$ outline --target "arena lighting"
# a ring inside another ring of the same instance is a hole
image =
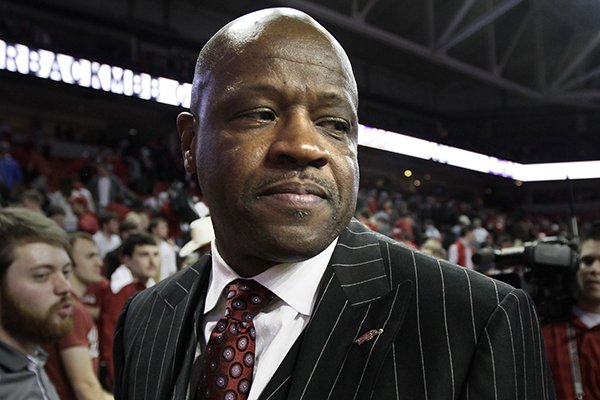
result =
[[[359,130],[359,145],[374,148],[463,168],[470,170],[496,175],[524,182],[561,180],[570,179],[593,179],[600,178],[600,161],[563,162],[557,163],[521,164],[433,142],[420,139],[397,133],[360,125]]]
[[[191,89],[191,84],[179,82],[171,79],[160,77],[155,77],[145,73],[136,73],[131,70],[71,56],[41,49],[35,49],[19,44],[13,44],[0,40],[0,69],[18,73],[80,86],[117,94],[155,101],[160,103],[189,108]]]
[[[41,49],[36,49],[20,44],[9,43],[0,39],[0,70],[9,71],[121,95],[129,96],[184,108],[189,108],[191,96],[191,84],[155,76],[72,56]],[[525,182],[573,179],[589,179],[600,178],[600,161],[571,162],[534,164],[521,164],[396,133],[375,128],[359,125],[358,141],[360,145],[467,169]]]

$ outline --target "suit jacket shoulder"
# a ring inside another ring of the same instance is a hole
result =
[[[195,346],[197,342],[197,324],[203,310],[204,300],[210,267],[210,257],[206,256],[193,265],[182,270],[152,287],[140,292],[129,300],[120,317],[115,331],[114,348],[115,382],[114,392],[116,398],[127,399],[157,399],[184,398],[195,353]]]
[[[323,279],[311,321],[305,331],[293,370],[270,383],[260,398],[273,400],[284,399],[324,399],[341,398],[364,399],[466,399],[473,398],[518,399],[551,399],[553,395],[535,311],[527,293],[478,273],[434,258],[372,231],[353,220],[339,239],[328,268]]]

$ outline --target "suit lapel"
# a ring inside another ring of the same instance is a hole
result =
[[[173,281],[158,293],[165,303],[170,306],[175,305],[175,312],[179,315],[180,327],[177,341],[173,347],[165,350],[165,361],[173,357],[173,374],[174,388],[169,397],[174,400],[182,400],[186,399],[192,367],[195,356],[198,339],[198,332],[199,320],[202,316],[211,266],[211,257],[205,257],[196,264],[189,267],[189,271],[179,279]],[[182,292],[187,290],[187,294],[182,297]],[[187,325],[184,321],[190,321]],[[168,387],[173,383],[167,383]]]
[[[385,270],[379,240],[357,222],[353,221],[339,240],[321,284],[311,320],[297,343],[298,357],[288,356],[259,399],[284,399],[351,398],[375,377],[383,357],[387,354],[403,320],[408,297],[412,293],[410,281],[392,288]],[[372,329],[383,329],[383,333],[360,345],[354,343],[357,338]],[[361,378],[356,380],[356,370],[363,371]],[[287,369],[291,373],[281,374],[282,369]],[[286,397],[285,388],[290,388]]]

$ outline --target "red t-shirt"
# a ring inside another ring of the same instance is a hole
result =
[[[570,317],[543,325],[542,330],[546,347],[548,363],[552,372],[557,399],[575,399],[574,388],[568,345],[567,332],[567,323],[571,323],[575,330],[580,368],[585,400],[600,400],[600,324],[588,329],[576,316],[572,315]]]
[[[102,279],[97,283],[87,286],[86,291],[80,299],[83,304],[90,307],[95,307],[102,308],[102,302],[105,296],[105,292],[110,291],[110,282],[106,277],[102,277]]]
[[[81,231],[87,232],[93,235],[97,232],[100,228],[99,222],[96,214],[90,211],[85,211],[79,216],[77,229]]]
[[[123,308],[129,298],[138,292],[146,288],[146,283],[134,282],[123,287],[118,293],[114,294],[110,289],[105,292],[102,302],[102,309],[100,317],[100,324],[101,328],[100,335],[100,351],[102,360],[106,362],[106,385],[111,391],[114,381],[114,371],[112,350],[114,333],[118,319]]]
[[[50,379],[54,385],[61,400],[76,400],[76,397],[65,370],[62,361],[60,354],[62,350],[74,347],[83,346],[89,349],[89,353],[96,375],[98,372],[98,359],[99,355],[98,340],[98,332],[92,318],[76,295],[72,293],[74,308],[72,316],[73,320],[73,329],[68,335],[53,344],[44,346],[45,351],[48,353],[48,360],[45,366],[45,369]]]

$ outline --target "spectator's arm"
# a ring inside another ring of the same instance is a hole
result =
[[[450,263],[457,264],[458,262],[459,257],[458,253],[458,249],[456,245],[451,245],[448,250],[448,260]]]
[[[60,353],[61,358],[67,376],[78,400],[113,400],[114,398],[111,394],[103,390],[93,368],[88,348],[83,346],[75,346],[64,349]]]

